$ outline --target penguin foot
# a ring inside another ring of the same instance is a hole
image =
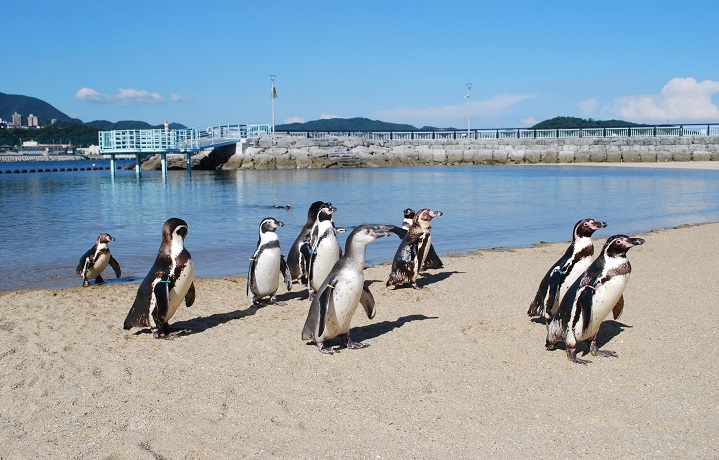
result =
[[[618,354],[616,352],[609,350],[599,350],[596,344],[596,340],[592,340],[590,343],[590,352],[593,356],[612,357],[618,357]]]
[[[336,352],[334,350],[330,348],[326,348],[324,345],[324,343],[318,342],[316,344],[320,352],[324,354],[332,355]]]
[[[567,347],[567,356],[569,360],[575,363],[580,364],[587,365],[585,364],[591,363],[591,361],[582,359],[577,357],[576,354],[576,349]]]
[[[360,342],[358,342],[348,341],[345,345],[346,348],[351,349],[360,349],[369,347],[371,345]]]
[[[424,288],[420,286],[419,287],[416,283],[412,283],[412,288],[418,290],[420,290]]]

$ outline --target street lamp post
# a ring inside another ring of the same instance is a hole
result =
[[[466,96],[467,100],[467,136],[469,139],[470,135],[471,124],[470,122],[471,118],[470,111],[471,91],[472,83],[468,83],[466,84],[468,91]]]
[[[274,101],[276,97],[275,82],[276,75],[270,75],[271,79],[271,90],[272,112],[272,135],[274,135],[275,129],[275,116]]]

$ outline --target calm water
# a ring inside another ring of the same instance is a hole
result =
[[[162,223],[170,217],[181,217],[190,224],[186,245],[195,262],[197,277],[213,277],[245,275],[258,238],[258,224],[264,217],[273,216],[286,223],[278,232],[285,255],[305,221],[307,206],[316,199],[330,201],[339,209],[335,214],[335,225],[348,228],[365,223],[401,224],[403,209],[428,207],[445,213],[433,221],[433,237],[439,256],[491,247],[526,246],[542,241],[569,241],[574,223],[581,218],[590,217],[607,221],[610,226],[596,233],[599,238],[619,233],[633,234],[677,225],[719,221],[719,171],[667,169],[517,165],[513,166],[413,167],[408,168],[205,172],[170,171],[165,184],[160,172],[143,172],[139,181],[133,171],[119,171],[114,181],[107,170],[91,171],[0,175],[0,291],[31,288],[62,288],[82,284],[73,271],[81,255],[92,246],[99,233],[110,232],[116,239],[110,249],[123,269],[123,278],[115,280],[111,268],[104,273],[107,282],[139,282],[149,270],[160,244]],[[368,249],[368,264],[390,261],[400,241],[395,237],[380,239]],[[291,211],[272,206],[293,203]],[[339,235],[342,246],[348,233]]]

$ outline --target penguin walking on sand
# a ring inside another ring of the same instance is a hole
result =
[[[334,350],[325,348],[324,342],[339,336],[344,347],[352,349],[364,348],[369,345],[351,341],[349,332],[351,320],[358,305],[362,305],[369,319],[375,317],[375,303],[372,294],[364,284],[364,270],[366,246],[379,238],[390,235],[394,226],[369,224],[356,227],[348,236],[345,248],[345,253],[336,263],[317,291],[317,295],[313,299],[302,333],[302,340],[314,341],[321,353],[334,354]]]
[[[187,307],[191,307],[195,300],[194,267],[190,254],[184,247],[184,241],[188,232],[188,225],[184,220],[177,218],[171,218],[164,223],[162,230],[162,242],[155,261],[148,274],[140,285],[134,302],[124,322],[124,329],[128,330],[133,327],[150,327],[155,338],[166,338],[170,336],[172,331],[168,324],[183,299]]]
[[[337,232],[333,220],[333,214],[337,209],[330,203],[323,203],[319,211],[314,225],[310,233],[310,239],[301,249],[306,259],[309,260],[308,275],[308,281],[307,285],[311,300],[313,296],[334,266],[337,261],[342,255],[340,246],[337,237]]]
[[[567,356],[571,361],[582,364],[590,362],[576,357],[576,348],[577,342],[588,340],[590,344],[590,353],[594,356],[616,357],[617,353],[607,350],[597,350],[596,337],[601,324],[611,310],[615,319],[620,317],[624,307],[623,293],[631,271],[631,266],[627,257],[627,251],[632,247],[643,244],[645,240],[616,234],[607,240],[600,255],[590,266],[570,287],[561,302],[559,309],[548,324],[545,346],[548,350],[553,350],[557,342],[565,341]]]
[[[292,289],[292,282],[290,272],[284,257],[281,252],[280,243],[276,231],[285,224],[273,218],[266,218],[259,224],[259,238],[256,250],[250,260],[247,282],[247,294],[251,300],[251,305],[255,307],[261,307],[260,300],[265,297],[270,297],[270,303],[276,304],[275,294],[279,287],[279,277],[282,276],[288,291]]]
[[[310,234],[318,215],[320,209],[324,202],[322,201],[316,201],[310,205],[307,215],[307,220],[290,249],[287,258],[287,263],[293,281],[298,281],[303,285],[307,285],[307,280],[309,261],[307,261],[301,251],[301,247],[310,240]]]
[[[413,218],[408,230],[400,244],[393,259],[391,271],[386,285],[389,286],[405,284],[411,284],[414,289],[420,289],[416,282],[420,269],[424,264],[428,254],[428,250],[431,245],[431,220],[436,217],[443,216],[442,212],[424,208],[418,211]]]
[[[558,309],[562,299],[571,285],[592,263],[594,254],[594,246],[592,240],[593,233],[599,229],[607,227],[607,223],[590,219],[582,219],[575,224],[573,231],[572,241],[562,257],[551,266],[540,283],[538,290],[527,312],[528,316],[543,316],[547,324]]]
[[[430,269],[438,269],[443,267],[443,263],[435,251],[433,244],[430,244],[428,252],[425,261],[422,267],[423,270]],[[408,208],[403,211],[403,219],[402,228],[395,232],[400,238],[404,238],[412,223],[413,218],[417,214],[410,208]]]
[[[96,284],[103,284],[104,280],[101,275],[102,271],[106,268],[108,264],[113,268],[117,278],[121,278],[121,269],[119,264],[111,254],[108,243],[116,240],[108,233],[101,233],[94,246],[87,251],[80,259],[76,269],[76,273],[83,278],[83,287],[90,286],[90,280],[94,278]]]

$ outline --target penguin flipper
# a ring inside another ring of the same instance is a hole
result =
[[[155,322],[158,328],[158,331],[162,331],[163,327],[162,326],[166,321],[167,313],[169,309],[169,282],[164,282],[161,280],[156,283],[153,290],[155,299],[156,309],[154,314],[155,318]]]
[[[319,321],[318,336],[322,336],[325,326],[327,315],[329,309],[330,299],[334,291],[334,287],[335,279],[331,279],[325,284],[321,290],[318,301],[319,307]]]
[[[545,309],[550,312],[554,312],[558,302],[560,287],[562,279],[562,272],[559,267],[555,267],[549,275],[548,281],[546,303],[544,306]]]
[[[405,229],[401,227],[393,226],[389,231],[392,233],[396,234],[400,239],[404,239],[408,233],[407,229]]]
[[[309,242],[305,241],[300,247],[300,261],[302,277],[307,285],[309,285],[309,276],[312,253],[311,248]]]
[[[363,307],[369,319],[373,319],[376,313],[375,306],[375,301],[373,296],[367,285],[365,283],[360,299],[360,303]]]
[[[624,304],[624,299],[622,294],[619,299],[617,303],[612,310],[614,320],[619,319],[623,312]]]
[[[292,287],[292,277],[290,269],[283,255],[281,255],[280,264],[280,270],[283,276],[286,287],[289,292]]]
[[[194,282],[192,282],[185,296],[185,303],[187,308],[191,307],[194,304],[195,300],[195,289]]]
[[[121,278],[121,268],[119,264],[113,256],[111,254],[109,262],[110,265],[113,269],[115,273],[117,278]]]
[[[250,294],[251,287],[254,282],[254,278],[255,258],[256,253],[251,259],[250,257],[250,264],[248,270],[247,282],[246,295],[249,296]]]
[[[95,251],[95,246],[86,251],[80,259],[78,264],[76,268],[76,274],[84,277],[84,272],[86,271],[90,261],[91,261]]]

